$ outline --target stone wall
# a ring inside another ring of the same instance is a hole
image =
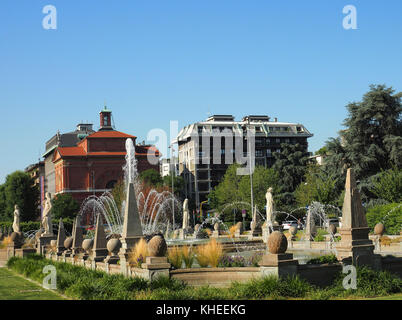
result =
[[[236,268],[199,268],[179,269],[170,271],[170,276],[175,279],[183,281],[190,285],[194,286],[198,286],[209,285],[216,287],[222,287],[229,286],[231,282],[236,281],[240,282],[244,282],[261,276],[260,268],[256,267],[240,267]]]
[[[402,257],[398,258],[390,256],[388,256],[382,258],[382,270],[387,271],[391,273],[395,274],[402,278]]]
[[[324,287],[332,284],[333,280],[338,273],[342,271],[342,265],[339,263],[335,264],[331,264],[311,265],[299,265],[297,268],[297,273],[300,277],[300,278],[304,279],[313,285]]]

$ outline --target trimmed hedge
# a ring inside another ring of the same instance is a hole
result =
[[[40,222],[38,221],[31,221],[27,222],[21,222],[20,225],[21,230],[23,233],[35,230],[39,230],[40,226]],[[72,230],[73,220],[71,219],[65,218],[67,219],[63,219],[63,223],[66,230],[67,230],[70,234]],[[0,227],[4,228],[3,229],[3,231],[5,227],[9,230],[11,231],[13,222],[7,222],[9,221],[5,222],[0,222]],[[53,221],[54,224],[58,224],[58,221]],[[54,230],[55,233],[57,233],[57,230]]]
[[[323,289],[314,287],[298,277],[279,278],[272,276],[253,279],[245,283],[233,282],[229,288],[215,288],[207,286],[197,287],[188,286],[178,280],[162,277],[152,283],[140,278],[127,278],[121,275],[109,275],[104,272],[91,270],[81,266],[77,266],[66,263],[52,261],[36,255],[25,258],[12,257],[6,265],[11,269],[29,278],[41,282],[46,275],[42,273],[43,267],[50,264],[55,266],[57,271],[57,290],[62,293],[73,298],[89,300],[125,299],[186,300],[193,299],[197,300],[248,299],[271,299],[292,298],[315,299],[332,299],[350,297],[364,297],[385,296],[402,292],[402,279],[387,272],[377,272],[367,268],[357,268],[357,289],[344,290],[342,283],[345,276],[341,271],[331,286]]]

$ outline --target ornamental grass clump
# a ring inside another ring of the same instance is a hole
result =
[[[201,268],[205,268],[208,267],[209,263],[209,259],[206,253],[205,246],[206,245],[201,245],[196,248],[196,254],[195,256],[198,263]]]
[[[133,251],[129,254],[129,263],[132,265],[137,267],[141,267],[142,263],[144,263],[146,258],[148,255],[148,249],[146,240],[142,238],[138,241],[134,247]]]
[[[191,246],[184,246],[181,248],[181,252],[182,258],[186,267],[187,268],[191,268],[193,264],[194,260],[194,253]]]
[[[11,236],[6,236],[0,244],[1,244],[0,247],[3,248],[7,247],[8,245],[12,243]]]
[[[168,249],[167,256],[169,263],[176,269],[178,269],[182,267],[183,258],[182,251],[178,246],[174,246],[174,247]]]
[[[206,267],[209,265],[212,267],[218,267],[219,263],[220,262],[223,255],[223,248],[221,244],[219,243],[214,239],[212,239],[206,244],[198,247],[197,249],[197,253],[196,257],[198,262],[201,267]]]
[[[231,226],[229,229],[229,234],[230,232],[229,236],[230,238],[234,238],[235,237],[236,229],[237,231],[237,226],[235,225]]]
[[[213,267],[217,267],[223,255],[223,248],[221,244],[219,243],[214,239],[212,239],[206,246],[206,252],[209,259],[209,264]]]

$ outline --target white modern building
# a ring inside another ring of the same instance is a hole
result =
[[[244,158],[253,156],[256,165],[262,165],[270,168],[274,162],[273,154],[281,151],[281,144],[300,144],[308,151],[308,144],[307,139],[313,136],[301,123],[278,122],[276,118],[272,122],[268,116],[254,115],[245,116],[241,121],[236,121],[232,115],[214,115],[205,120],[185,126],[179,133],[174,142],[178,144],[178,154],[179,174],[183,176],[185,184],[185,196],[195,200],[197,208],[201,202],[206,200],[209,193],[221,180],[230,164],[236,161],[240,148]],[[255,147],[255,152],[248,153],[248,135],[252,135]],[[236,139],[236,135],[242,137]],[[233,160],[228,162],[228,158]]]

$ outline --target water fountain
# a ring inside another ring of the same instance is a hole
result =
[[[145,187],[140,182],[137,169],[137,161],[135,158],[135,147],[131,139],[126,139],[126,162],[123,168],[124,172],[125,191],[127,187],[132,182],[136,196],[143,236],[159,232],[165,232],[169,224],[174,231],[179,225],[172,225],[174,220],[179,221],[180,219],[181,204],[171,192],[166,190],[159,191]],[[104,222],[106,222],[105,231],[108,237],[114,234],[122,234],[123,220],[123,214],[126,204],[123,200],[120,211],[112,195],[110,192],[106,192],[100,196],[93,195],[87,198],[83,203],[80,210],[80,215],[85,218],[86,225],[95,226],[97,215],[102,215]],[[172,212],[172,205],[177,216],[173,219]]]

